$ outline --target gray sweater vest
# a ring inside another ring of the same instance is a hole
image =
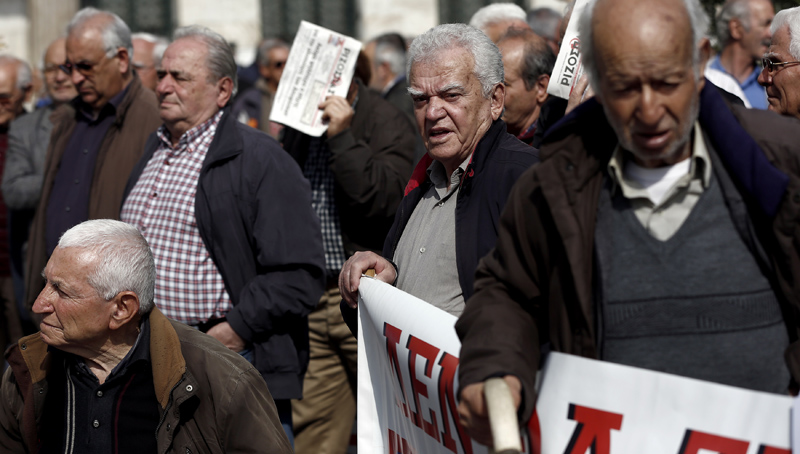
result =
[[[662,242],[649,235],[619,191],[612,197],[608,183],[601,193],[596,228],[597,289],[596,294],[602,360],[745,388],[776,393],[786,393],[790,376],[783,360],[783,352],[789,342],[778,301],[767,279],[735,228],[715,176],[686,220],[672,237]]]

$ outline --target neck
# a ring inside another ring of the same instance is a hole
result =
[[[514,125],[507,122],[508,132],[515,136],[518,136],[528,130],[537,120],[540,113],[540,106],[537,105],[533,111],[525,118],[520,122]]]
[[[720,54],[720,62],[724,69],[740,83],[744,82],[753,72],[755,65],[753,57],[737,44],[735,43],[724,48]]]
[[[113,369],[122,361],[135,344],[139,334],[139,321],[137,320],[127,324],[131,328],[124,329],[128,326],[119,329],[126,332],[112,332],[108,339],[98,348],[93,348],[82,351],[70,352],[83,358],[84,362],[95,375],[97,377],[100,384],[104,383]]]

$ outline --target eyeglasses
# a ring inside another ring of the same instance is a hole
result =
[[[68,75],[71,75],[74,69],[81,73],[81,74],[85,76],[89,75],[93,72],[94,68],[98,63],[88,63],[84,62],[74,63],[74,64],[68,61],[64,64],[57,66]]]
[[[774,62],[768,58],[762,58],[762,67],[766,69],[770,74],[776,72],[776,67],[789,65],[792,64],[800,64],[800,61]]]

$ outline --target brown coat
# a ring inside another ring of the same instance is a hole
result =
[[[291,447],[279,420],[273,400],[263,379],[251,364],[209,336],[185,325],[169,320],[156,308],[150,314],[150,355],[155,393],[162,411],[160,423],[155,434],[159,453],[216,453],[235,452],[292,453]],[[7,354],[10,367],[5,373],[0,388],[0,453],[36,453],[40,434],[37,426],[48,390],[48,374],[61,361],[53,361],[53,355],[38,333],[21,339]]]
[[[598,337],[594,314],[593,255],[596,214],[605,168],[617,141],[598,104],[590,100],[575,112],[563,126],[549,135],[541,151],[542,162],[522,176],[512,192],[503,214],[496,249],[482,260],[477,271],[474,297],[469,300],[456,328],[462,342],[459,378],[462,387],[498,374],[516,375],[523,383],[522,416],[527,420],[532,413],[535,400],[534,382],[543,351],[551,350],[593,358],[598,358]],[[720,135],[748,134],[754,139],[773,166],[790,177],[781,195],[775,217],[765,216],[751,194],[747,194],[731,169],[723,193],[732,218],[749,222],[740,232],[753,251],[772,268],[774,287],[782,305],[791,343],[785,354],[794,381],[800,380],[800,344],[797,340],[800,309],[800,173],[800,151],[796,136],[800,126],[796,120],[766,112],[734,109],[732,116],[717,95],[711,109],[701,102],[700,124],[707,134],[717,119],[729,119]],[[727,158],[721,155],[712,165],[730,167],[730,155],[742,151],[732,146]],[[712,153],[717,138],[706,136]]]
[[[129,175],[143,153],[146,138],[161,125],[156,97],[153,92],[143,87],[137,75],[129,84],[128,91],[117,109],[116,117],[103,140],[96,160],[89,200],[88,219],[119,219],[125,186]],[[75,109],[70,103],[56,110],[51,118],[54,124],[46,156],[42,192],[31,227],[25,269],[26,308],[30,309],[44,284],[40,275],[48,260],[45,237],[46,231],[46,215],[49,199],[64,151],[76,126]]]

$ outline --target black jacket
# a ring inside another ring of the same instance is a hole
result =
[[[227,315],[227,320],[238,335],[253,345],[256,367],[265,379],[275,399],[301,398],[302,394],[302,381],[308,362],[308,338],[307,315],[315,308],[324,287],[324,257],[319,221],[311,206],[310,188],[297,165],[280,147],[276,141],[264,133],[238,123],[227,108],[221,119],[200,173],[195,201],[195,215],[199,231],[204,243],[223,278],[234,307]],[[125,190],[128,195],[158,146],[157,136],[153,133],[146,143],[145,154],[132,173]]]
[[[335,190],[334,199],[339,213],[343,244],[348,257],[357,251],[367,250],[380,251],[387,233],[392,224],[395,212],[403,196],[403,188],[411,174],[416,136],[412,123],[402,112],[362,85],[359,85],[358,99],[350,128],[326,139],[331,152],[329,164],[335,180]],[[308,155],[311,137],[291,128],[286,128],[283,143],[290,155],[303,167]]]
[[[460,286],[466,301],[473,293],[474,274],[479,260],[493,248],[497,237],[499,219],[512,186],[523,172],[539,161],[538,151],[508,134],[505,123],[497,119],[477,145],[471,161],[467,167],[457,196],[456,209],[456,255]],[[427,155],[417,164],[384,245],[383,256],[391,260],[404,229],[418,203],[431,186],[426,170],[433,160]],[[342,302],[341,307],[345,319],[352,332],[356,332],[356,311]],[[401,268],[397,273],[404,273]]]

